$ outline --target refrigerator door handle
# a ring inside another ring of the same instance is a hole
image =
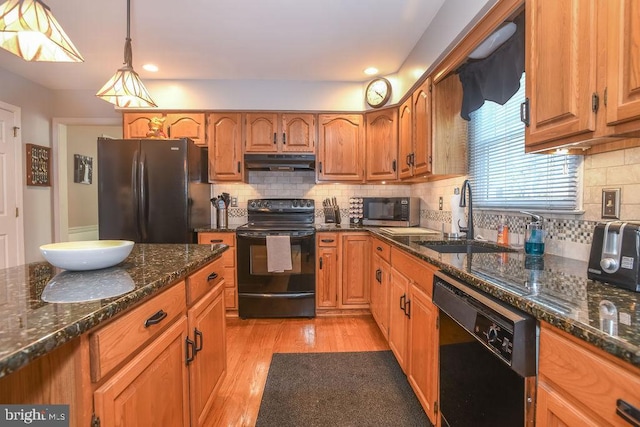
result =
[[[137,149],[133,155],[132,163],[131,178],[131,185],[133,196],[132,200],[135,224],[137,224],[137,234],[139,239],[140,233],[140,202],[139,204],[140,196],[139,173],[139,161],[140,153]]]
[[[143,243],[148,239],[148,190],[148,183],[146,167],[146,157],[143,151],[140,156],[138,180],[139,190],[138,206],[139,212],[139,228]]]

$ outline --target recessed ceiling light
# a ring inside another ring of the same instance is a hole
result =
[[[152,64],[144,64],[142,68],[147,71],[152,72],[156,72],[158,71],[158,67],[156,65]]]
[[[369,67],[364,70],[364,73],[367,75],[374,75],[378,73],[379,71],[377,68],[373,67]]]

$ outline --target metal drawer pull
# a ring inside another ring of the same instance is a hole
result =
[[[411,300],[407,300],[405,304],[405,314],[410,320],[411,316]]]
[[[203,335],[201,331],[200,331],[196,328],[194,328],[194,342],[195,340],[194,357],[196,353],[202,350],[203,346]]]
[[[152,316],[146,320],[144,324],[145,328],[160,323],[163,319],[167,317],[167,313],[163,310],[161,309],[156,313]]]
[[[403,294],[400,298],[400,308],[406,315],[406,311],[405,309],[406,305],[405,300],[406,302],[406,294]]]
[[[211,273],[207,278],[208,283],[209,282],[216,279],[218,276],[219,275],[215,272]]]
[[[324,243],[333,243],[334,241],[334,239],[321,239],[321,242]]]
[[[616,413],[627,422],[636,427],[640,427],[640,409],[636,408],[622,399],[618,399],[616,402]]]
[[[195,343],[187,337],[185,339],[185,361],[187,365],[194,360],[195,356]]]
[[[378,246],[375,248],[379,251],[380,251],[384,250],[379,246]]]
[[[223,241],[223,239],[212,239],[211,238],[210,243],[222,243]]]

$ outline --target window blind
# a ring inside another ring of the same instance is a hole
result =
[[[520,105],[524,100],[524,92],[525,82],[523,73],[518,92],[502,106],[489,101],[470,115],[468,147],[469,159],[469,174],[472,184],[474,205],[481,208],[534,209],[571,211],[578,209],[578,171],[580,163],[579,155],[524,154],[524,125],[520,120]]]

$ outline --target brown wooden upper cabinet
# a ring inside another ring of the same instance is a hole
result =
[[[246,135],[244,153],[278,153],[282,152],[309,153],[315,153],[315,140],[316,128],[314,115],[306,113],[276,113],[267,112],[263,113],[248,113],[244,114]]]
[[[364,182],[365,176],[363,164],[364,160],[365,140],[365,128],[362,114],[319,114],[318,119],[318,132],[317,177],[318,181],[335,181]]]
[[[209,114],[207,134],[208,132],[209,160],[209,182],[226,181],[242,181],[243,177],[242,146],[242,122],[241,113],[232,113],[218,112]]]
[[[398,110],[396,108],[366,113],[366,181],[395,181],[397,177],[398,129]]]
[[[206,134],[205,113],[167,113],[165,123],[164,122],[166,133],[169,138],[189,138],[193,140],[196,145],[203,146],[207,146]]]
[[[460,115],[463,95],[462,86],[457,74],[452,74],[432,85],[433,106],[433,125],[432,129],[433,135],[433,161],[431,166],[433,175],[437,175],[442,177],[463,175],[467,173],[467,154],[468,124]]]
[[[573,0],[562,2],[551,0],[533,0],[526,2],[526,28],[527,34],[526,71],[526,93],[528,105],[523,110],[523,118],[527,124],[525,138],[526,152],[544,151],[575,143],[589,146],[608,141],[593,139],[611,136],[637,136],[640,128],[640,51],[637,47],[640,43],[640,26],[632,24],[640,14],[640,3],[632,0],[589,1]]]
[[[410,179],[416,177],[424,177],[431,174],[432,154],[432,146],[431,129],[432,125],[431,92],[431,78],[427,78],[399,108],[399,179]]]
[[[168,138],[189,138],[193,140],[196,145],[205,146],[207,143],[206,138],[205,113],[169,113],[162,111],[152,111],[143,113],[137,112],[127,113],[123,113],[123,137],[126,139],[145,139],[150,129],[149,124],[153,118],[160,118],[164,119],[164,123],[163,130]]]

